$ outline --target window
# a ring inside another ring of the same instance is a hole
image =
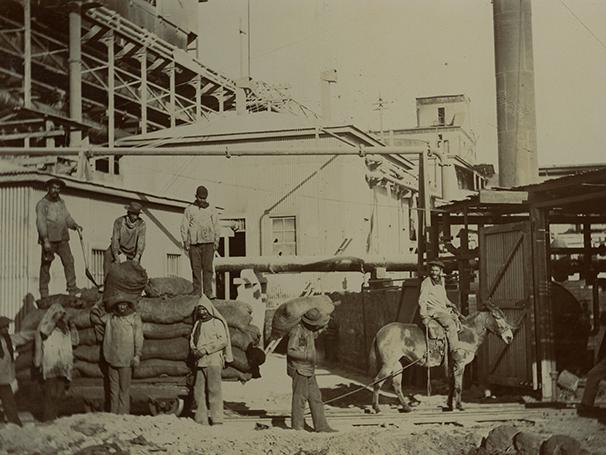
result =
[[[297,254],[296,247],[296,222],[295,217],[272,217],[272,251],[274,255],[281,256],[289,256]]]
[[[93,277],[98,284],[104,283],[104,273],[103,269],[104,257],[105,250],[99,249],[92,249],[91,255],[91,259],[90,270]]]
[[[438,124],[440,125],[444,125],[445,123],[445,108],[443,107],[439,107],[438,110]]]
[[[181,254],[170,254],[170,253],[166,255],[166,276],[171,277],[176,277],[180,276],[180,260]]]

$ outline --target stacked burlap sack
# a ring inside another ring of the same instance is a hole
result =
[[[310,296],[295,298],[284,303],[278,307],[273,316],[271,338],[278,339],[288,335],[291,329],[295,327],[300,322],[303,315],[308,311],[312,309],[317,309],[326,320],[327,322],[334,311],[335,305],[328,295],[319,295],[317,296]]]
[[[108,302],[136,293],[140,294],[144,287],[147,295],[151,294],[156,297],[141,297],[136,306],[143,323],[144,340],[141,363],[133,372],[134,379],[184,378],[191,372],[190,361],[189,337],[193,326],[192,314],[195,306],[201,303],[201,297],[177,294],[191,292],[191,283],[181,278],[153,278],[148,281],[144,269],[134,262],[127,262],[113,266],[105,283],[103,301],[84,308],[74,308],[68,305],[67,312],[73,318],[80,335],[80,343],[74,350],[74,377],[102,378],[101,343],[97,338],[91,318],[96,321],[105,313]],[[213,300],[212,304],[226,320],[230,334],[234,361],[223,370],[223,379],[247,381],[254,377],[260,377],[258,366],[265,360],[263,352],[259,347],[260,329],[251,324],[251,309],[248,304],[237,301]],[[17,369],[23,379],[31,370],[34,349],[33,335],[46,310],[38,309],[27,315],[21,328],[31,334],[31,342],[20,348]],[[202,297],[202,303],[212,305],[208,299]]]

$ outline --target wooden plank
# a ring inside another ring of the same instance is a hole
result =
[[[484,189],[479,191],[479,202],[483,204],[525,204],[528,200],[528,191],[504,191],[488,190]]]
[[[519,236],[511,250],[508,256],[497,273],[493,282],[490,286],[487,293],[486,298],[488,300],[491,298],[505,274],[510,265],[524,238],[524,233],[519,233]]]

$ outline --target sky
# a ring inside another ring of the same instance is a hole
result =
[[[478,161],[497,164],[496,100],[492,10],[491,0],[250,0],[250,18],[251,76],[287,89],[294,98],[320,113],[320,72],[330,68],[337,69],[338,81],[334,88],[333,116],[336,123],[354,124],[365,130],[379,128],[379,115],[374,106],[380,96],[385,100],[384,123],[385,129],[414,127],[416,123],[415,97],[463,93],[471,99],[471,122],[478,139],[477,149]],[[601,137],[604,122],[601,115],[606,106],[606,8],[605,0],[532,0],[538,154],[539,166],[606,162],[606,148]],[[240,22],[246,31],[248,0],[211,0],[200,4],[201,54],[205,64],[235,79],[240,78]]]

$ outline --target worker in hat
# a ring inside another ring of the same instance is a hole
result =
[[[196,404],[195,421],[202,425],[214,424],[223,424],[222,372],[226,362],[233,362],[230,336],[227,323],[215,308],[211,301],[202,296],[201,303],[194,308],[194,325],[190,337],[190,347],[192,355],[195,360],[195,373],[194,396]]]
[[[291,421],[293,430],[304,430],[304,415],[306,403],[309,403],[314,427],[317,432],[332,432],[337,431],[330,427],[326,419],[321,394],[315,376],[316,354],[315,341],[321,330],[327,326],[330,316],[324,315],[316,308],[312,308],[303,315],[300,322],[289,333],[287,353],[287,373],[292,379],[292,396]]]
[[[104,253],[104,277],[107,277],[111,264],[124,262],[126,260],[131,260],[139,263],[145,247],[146,227],[145,221],[140,216],[143,208],[141,204],[134,201],[125,206],[127,214],[117,218],[114,222],[110,246]]]
[[[422,281],[418,303],[419,305],[419,314],[423,322],[426,327],[431,327],[431,322],[434,321],[445,329],[450,351],[458,349],[459,345],[458,332],[461,327],[458,316],[459,315],[457,307],[448,299],[442,277],[444,265],[441,261],[434,260],[427,263],[428,271],[428,276]]]
[[[214,253],[218,248],[220,236],[218,226],[218,215],[214,207],[207,202],[208,190],[203,186],[198,186],[195,195],[195,201],[186,207],[181,224],[181,234],[183,242],[183,248],[188,252],[192,270],[193,290],[192,294],[199,295],[203,293],[210,299],[214,298],[212,283]]]
[[[67,286],[67,290],[70,295],[76,295],[78,291],[73,257],[69,244],[69,234],[68,229],[82,231],[82,227],[72,218],[60,194],[65,187],[65,183],[57,178],[52,178],[47,183],[47,194],[36,204],[36,224],[39,236],[39,242],[42,247],[42,255],[39,282],[40,295],[43,300],[49,296],[50,268],[55,255],[59,256],[63,265]]]
[[[10,422],[20,426],[22,425],[18,414],[16,402],[14,395],[17,389],[17,385],[15,365],[15,360],[16,354],[14,348],[31,340],[18,334],[10,335],[9,328],[12,321],[8,318],[4,316],[0,316],[0,399],[5,417]]]

